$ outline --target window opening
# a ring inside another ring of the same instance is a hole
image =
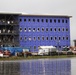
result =
[[[48,22],[48,19],[46,19],[46,22]]]
[[[56,37],[53,39],[56,40],[58,38]]]
[[[32,37],[27,38],[29,39],[29,41],[33,40],[30,38]]]
[[[26,35],[24,38],[25,42],[26,40]]]
[[[36,48],[36,46],[34,46],[34,51]]]
[[[20,37],[20,40],[22,40],[22,37]]]
[[[60,31],[60,28],[58,28],[58,31]]]
[[[46,28],[46,31],[48,31],[48,28]]]
[[[53,38],[54,37],[50,37],[51,41]]]
[[[50,19],[50,23],[52,23],[52,19]]]
[[[44,22],[44,20],[42,18],[42,22]]]
[[[37,31],[35,30],[37,29],[33,28],[33,32]]]
[[[50,31],[52,31],[52,28],[50,28]]]
[[[48,40],[48,37],[46,37],[46,40]]]
[[[35,19],[33,19],[33,22],[35,22]]]
[[[54,19],[54,23],[56,23],[56,19]]]
[[[58,23],[60,23],[60,20],[58,20]]]
[[[26,21],[26,19],[23,20]]]
[[[34,37],[34,42],[36,39],[36,37]]]
[[[28,31],[31,32],[31,28],[29,28]]]
[[[39,19],[37,19],[37,22],[39,22]]]
[[[64,31],[64,28],[61,30]]]
[[[56,31],[56,28],[53,30]]]
[[[40,37],[38,37],[38,40],[40,40]]]
[[[63,39],[64,41],[65,37],[63,37]]]
[[[68,31],[68,28],[66,28],[66,31]]]
[[[67,19],[66,22],[67,24]]]
[[[66,40],[68,40],[68,37],[66,37]]]
[[[42,40],[44,40],[44,36],[42,36]]]
[[[24,28],[25,33],[26,32],[26,28]]]
[[[61,39],[59,36],[59,41]]]
[[[22,28],[20,26],[20,32],[22,32]]]
[[[42,28],[42,31],[44,31],[44,28]]]
[[[28,21],[31,21],[31,19],[28,19]]]
[[[20,21],[21,23],[22,19],[20,19]]]

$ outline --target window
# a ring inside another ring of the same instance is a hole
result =
[[[65,38],[66,37],[62,37],[63,41]]]
[[[58,23],[60,23],[60,20],[58,18]]]
[[[54,19],[54,23],[56,23],[56,19]]]
[[[52,31],[52,28],[50,28],[50,31]]]
[[[26,19],[23,20],[26,21]]]
[[[66,28],[66,31],[68,31],[68,28]]]
[[[36,38],[36,37],[33,38],[35,42]]]
[[[28,31],[31,32],[31,28],[29,28]]]
[[[60,31],[60,28],[58,28],[58,31]]]
[[[26,32],[26,28],[24,28],[25,33]]]
[[[31,21],[29,18],[28,21]]]
[[[44,22],[43,18],[41,21]]]
[[[30,46],[30,49],[32,49],[32,46]]]
[[[42,31],[44,31],[44,28],[42,28]]]
[[[48,22],[48,19],[46,19],[46,22]]]
[[[20,19],[20,21],[21,23],[22,19]]]
[[[62,23],[64,23],[64,20],[62,20]]]
[[[66,37],[66,40],[68,40],[68,37]]]
[[[33,28],[33,32],[37,31],[35,30],[37,29]]]
[[[50,39],[51,40],[54,38],[51,36]]]
[[[58,39],[60,40],[62,38],[59,37]]]
[[[46,28],[46,31],[48,31],[48,28]]]
[[[19,31],[20,29],[20,32],[22,32],[22,28],[20,27]]]
[[[56,31],[56,28],[53,30]]]
[[[38,40],[40,40],[40,37],[38,37]]]
[[[62,31],[64,31],[64,28],[62,28]]]
[[[33,19],[33,22],[35,22],[35,19]]]
[[[67,24],[67,19],[66,22]]]
[[[22,40],[22,37],[20,37],[20,40]]]
[[[37,19],[37,22],[39,22],[39,19]]]
[[[61,46],[58,47],[61,48]]]
[[[33,40],[30,38],[32,37],[27,38],[29,39],[29,41]]]
[[[42,40],[44,40],[44,36],[42,36]]]
[[[24,38],[25,42],[26,40],[26,35]]]
[[[58,39],[56,38],[58,37],[54,37],[54,40]]]
[[[52,19],[50,19],[50,23],[52,23]]]
[[[48,40],[48,37],[46,37],[46,40]]]
[[[34,46],[34,51],[36,48],[36,46]]]
[[[40,32],[40,28],[38,28],[37,31]]]

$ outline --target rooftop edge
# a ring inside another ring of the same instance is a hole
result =
[[[71,18],[73,16],[63,15],[58,15],[54,14],[56,15],[52,14],[54,15],[50,14],[30,14],[24,13],[12,12],[14,13],[10,12],[0,12],[0,15],[13,15],[26,16],[46,16],[50,17],[48,16],[55,17],[66,17]]]

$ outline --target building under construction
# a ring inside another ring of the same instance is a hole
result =
[[[15,13],[11,14],[13,13],[9,14],[11,13],[0,13],[0,46],[4,47],[7,46],[5,47],[12,46],[19,46],[19,25],[18,18],[18,14],[13,14]]]
[[[62,47],[66,46],[70,46],[70,17],[72,16],[60,15],[34,15],[26,14],[10,13],[0,13],[0,46],[3,47],[11,46],[16,47],[27,47],[31,50],[29,51],[36,52],[38,51],[38,47],[41,46],[51,46],[51,45],[56,47],[61,50]]]

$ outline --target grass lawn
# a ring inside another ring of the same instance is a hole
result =
[[[60,58],[69,58],[76,57],[76,55],[58,55],[60,56],[56,55],[58,56],[33,56],[23,57],[11,56],[13,57],[3,58],[1,56],[0,61],[4,60],[2,61],[11,60],[24,60],[37,59],[45,59],[50,58],[48,59]]]

